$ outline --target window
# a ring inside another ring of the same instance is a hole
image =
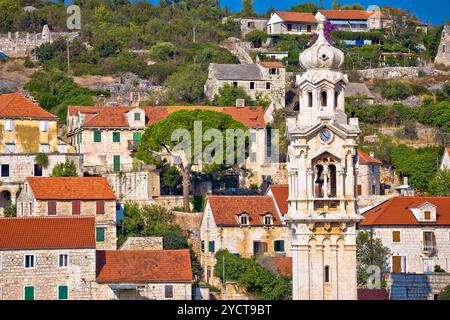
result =
[[[31,201],[29,204],[29,215],[32,216],[33,214],[33,205]]]
[[[6,146],[5,150],[6,148],[6,153],[14,153],[15,151],[15,144],[8,143],[4,145]]]
[[[324,282],[326,283],[330,283],[330,268],[329,266],[325,266],[324,271]]]
[[[43,153],[49,153],[50,151],[49,145],[47,144],[41,144],[40,147],[40,152]]]
[[[371,195],[376,195],[376,185],[372,185],[371,188]]]
[[[22,203],[20,203],[20,211],[22,217],[24,214],[24,204]]]
[[[238,82],[233,82],[233,86],[236,87],[238,87]]]
[[[75,201],[72,201],[72,215],[80,215],[81,213],[81,201],[77,200],[73,200]]]
[[[68,300],[68,286],[66,285],[59,285],[58,288],[58,300]]]
[[[14,121],[12,120],[6,120],[5,123],[5,131],[14,131]]]
[[[273,217],[270,215],[266,215],[264,218],[264,224],[267,225],[271,225],[273,222]]]
[[[34,300],[35,298],[35,290],[34,286],[24,286],[24,300]]]
[[[46,121],[41,121],[40,124],[40,131],[43,132],[48,132],[48,122]]]
[[[271,89],[271,83],[270,82],[266,82],[266,89],[269,90]]]
[[[24,258],[24,268],[28,269],[30,268],[34,268],[35,266],[35,255],[25,255]]]
[[[375,165],[371,165],[370,168],[371,168],[371,172],[372,174],[376,174],[377,172],[377,166]]]
[[[277,252],[283,252],[285,251],[284,244],[284,240],[275,240],[274,243],[274,251]]]
[[[59,254],[58,259],[58,267],[63,268],[65,268],[69,266],[69,255],[67,254]]]
[[[43,170],[42,166],[38,164],[34,164],[34,176],[37,177],[42,177],[43,175]]]
[[[101,200],[97,201],[96,202],[96,214],[98,215],[105,214],[105,201]]]
[[[308,107],[312,107],[313,105],[313,96],[312,92],[308,92]]]
[[[209,252],[211,253],[215,252],[215,242],[213,241],[209,241]]]
[[[141,114],[139,112],[135,112],[137,113],[134,113],[134,121],[140,121],[141,119]]]
[[[287,24],[287,31],[292,31],[292,24]]]
[[[10,175],[10,165],[8,164],[2,164],[1,167],[1,177],[9,177]]]
[[[56,209],[57,205],[56,201],[48,201],[47,204],[47,211],[48,215],[56,215]]]
[[[201,242],[201,252],[204,253],[205,251],[205,242],[203,239]]]
[[[100,228],[96,228],[96,242],[104,242],[105,240],[105,228],[99,227]]]
[[[255,82],[250,82],[249,86],[250,88],[250,90],[254,90],[255,88]]]
[[[275,68],[271,68],[270,70],[269,68],[269,74],[271,75],[275,75],[279,74],[279,69]]]
[[[102,141],[102,132],[98,130],[97,130],[95,131],[94,132],[94,142],[99,143]]]
[[[120,132],[113,132],[113,142],[117,143],[120,142],[121,138],[120,136]]]
[[[328,98],[327,99],[327,94],[324,90],[321,94],[321,105],[322,107],[326,107],[327,106],[327,102]]]
[[[166,299],[170,299],[173,298],[173,285],[165,285],[165,287],[164,294]]]
[[[431,212],[429,211],[424,211],[424,220],[431,220]]]
[[[392,234],[392,242],[399,243],[401,241],[400,232],[401,231],[393,231]]]
[[[249,219],[248,215],[244,214],[242,215],[241,215],[240,219],[241,225],[248,225],[249,223]]]

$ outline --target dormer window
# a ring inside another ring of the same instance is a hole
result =
[[[243,225],[249,225],[249,218],[248,214],[244,213],[240,215],[240,224]]]
[[[272,225],[273,223],[273,216],[270,214],[266,214],[264,217],[264,224],[267,225]]]
[[[431,211],[424,211],[423,214],[423,219],[426,220],[431,220]]]

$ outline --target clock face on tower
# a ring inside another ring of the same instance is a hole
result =
[[[320,135],[320,140],[325,143],[327,143],[331,142],[332,136],[332,132],[327,129],[325,129],[321,131],[319,137]]]

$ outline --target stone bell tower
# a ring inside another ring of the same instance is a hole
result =
[[[352,300],[357,298],[356,249],[356,225],[361,219],[357,211],[357,139],[360,132],[358,119],[354,118],[347,119],[344,108],[344,91],[349,79],[338,70],[344,62],[344,54],[327,41],[324,32],[324,18],[319,15],[318,40],[300,55],[300,61],[307,71],[300,76],[296,76],[300,97],[300,110],[297,118],[288,120],[287,136],[290,143],[288,154],[289,207],[286,221],[293,233],[293,300]]]

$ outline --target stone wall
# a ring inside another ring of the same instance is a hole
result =
[[[172,209],[177,207],[182,209],[183,205],[183,196],[175,196],[163,195],[165,196],[161,196],[154,198],[154,199],[157,205],[159,205],[168,209]],[[192,203],[191,205],[191,210],[192,208]]]
[[[158,283],[136,284],[135,289],[122,290],[118,290],[104,289],[109,285],[101,285],[103,291],[108,291],[108,300],[192,300],[192,287],[191,283],[187,282],[181,283],[172,283],[168,282],[166,283]],[[173,286],[173,298],[165,298],[165,286]]]
[[[435,59],[435,63],[437,64],[441,64],[446,66],[450,66],[450,27],[448,24],[446,27],[445,25],[443,32],[442,31],[441,41],[438,49],[438,53]]]
[[[58,285],[68,285],[68,298],[71,300],[88,300],[92,299],[92,292],[91,287],[95,285],[95,249],[59,249],[57,250],[12,250],[0,251],[0,255],[2,258],[3,266],[0,270],[0,286],[4,300],[24,300],[24,286],[34,286],[36,300],[56,300],[58,296]],[[35,268],[29,269],[24,269],[24,254],[35,254]],[[69,254],[69,265],[66,269],[58,267],[58,254]]]
[[[358,186],[361,186],[361,196],[380,195],[381,193],[380,186],[381,188],[380,181],[380,165],[368,164],[359,164],[359,170],[357,180],[358,178]],[[375,190],[372,190],[372,186],[374,186]]]
[[[387,279],[388,287],[390,290],[390,300],[434,300],[439,293],[447,286],[450,285],[450,273],[435,273],[431,274],[390,274]]]
[[[120,249],[121,250],[163,250],[163,237],[129,237],[125,242]]]
[[[358,70],[358,72],[362,78],[369,79],[375,79],[388,80],[404,78],[416,78],[422,76],[420,75],[432,76],[434,72],[434,66],[432,65],[422,67],[391,67],[372,69]]]
[[[141,202],[141,201],[154,203],[153,197],[160,197],[160,180],[159,171],[153,168],[153,170],[121,173],[110,173],[103,175],[107,178],[110,185],[114,191],[118,199],[123,202],[130,201],[134,201]]]
[[[199,256],[201,251],[200,232],[200,227],[202,219],[203,213],[201,212],[190,213],[182,212],[174,212],[175,216],[175,221],[177,226],[178,224],[188,237],[188,242],[192,245],[194,252]]]

